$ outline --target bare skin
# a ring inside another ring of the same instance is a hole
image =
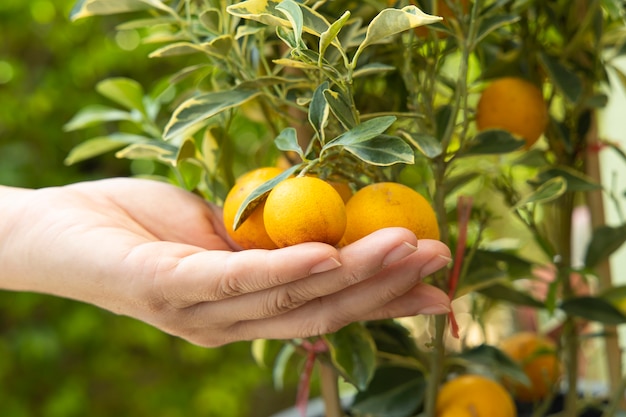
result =
[[[320,243],[308,243],[277,250],[240,250],[227,237],[222,225],[220,209],[181,189],[154,181],[131,179],[111,179],[36,190],[0,187],[0,289],[44,293],[89,303],[118,314],[130,316],[198,345],[210,347],[256,338],[281,339],[315,336],[335,331],[354,321],[448,312],[450,303],[445,293],[420,281],[450,262],[450,251],[440,241],[418,240],[410,231],[400,228],[383,229],[341,249]]]

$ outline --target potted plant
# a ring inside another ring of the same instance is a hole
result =
[[[280,160],[289,167],[278,179],[270,180],[246,198],[234,221],[237,227],[274,186],[292,174],[307,174],[348,183],[353,191],[378,182],[402,183],[418,191],[435,211],[440,239],[451,247],[455,256],[450,268],[427,279],[456,300],[451,315],[427,317],[418,324],[405,320],[358,323],[313,340],[257,341],[252,345],[258,361],[272,365],[278,379],[295,359],[301,367],[300,410],[306,404],[309,384],[317,363],[327,417],[336,417],[347,412],[339,400],[338,379],[345,380],[358,391],[346,407],[352,415],[396,416],[487,415],[464,388],[455,388],[452,412],[442,405],[446,385],[468,375],[481,381],[484,375],[519,401],[514,413],[540,416],[552,413],[558,399],[563,415],[574,416],[590,406],[587,398],[581,398],[579,360],[581,338],[603,339],[611,371],[606,391],[595,408],[611,416],[624,406],[624,383],[615,328],[626,321],[618,303],[626,297],[625,288],[613,286],[606,259],[626,241],[626,225],[605,225],[599,195],[604,188],[597,171],[597,153],[605,148],[626,158],[619,146],[598,136],[596,112],[605,105],[609,70],[626,79],[612,61],[626,52],[622,4],[616,0],[542,2],[537,0],[341,1],[250,0],[239,2],[220,0],[172,2],[155,0],[80,0],[72,12],[73,19],[126,12],[129,20],[118,29],[137,32],[145,42],[156,43],[151,58],[179,60],[181,70],[148,94],[139,81],[117,78],[101,81],[97,90],[121,107],[84,108],[67,126],[76,130],[100,122],[120,122],[116,132],[86,141],[69,153],[68,164],[115,150],[120,158],[157,160],[172,169],[165,179],[222,204],[237,174]],[[578,260],[572,248],[576,232],[575,215],[580,209],[591,214],[593,231]],[[508,346],[485,334],[494,325],[501,335],[530,329],[530,348],[520,341]],[[493,310],[508,305],[514,327],[493,324]],[[526,324],[541,316],[553,323],[550,335]],[[526,363],[547,358],[550,365],[530,374]],[[523,398],[520,386],[545,387],[538,395]],[[456,316],[464,307],[472,320],[459,323]],[[614,190],[605,190],[619,207],[624,201]],[[469,326],[479,330],[479,343],[470,339]],[[590,331],[589,322],[601,327],[601,332]]]

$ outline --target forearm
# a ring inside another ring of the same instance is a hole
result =
[[[35,191],[27,189],[0,185],[0,289],[19,290],[21,286],[20,279],[17,275],[16,266],[20,262],[16,258],[16,241],[20,239],[21,232],[19,230],[24,222],[25,210],[26,205],[25,200]]]

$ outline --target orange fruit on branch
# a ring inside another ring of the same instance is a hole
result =
[[[346,231],[341,244],[350,244],[377,230],[387,227],[404,227],[414,232],[418,239],[439,239],[439,229],[436,215],[428,200],[416,191],[402,184],[391,182],[382,182],[368,185],[355,193],[346,204],[347,222]]]
[[[502,129],[522,138],[526,141],[526,148],[531,147],[543,134],[549,122],[549,113],[541,90],[534,84],[524,79],[515,77],[504,77],[492,81],[483,91],[478,102],[476,112],[476,123],[479,131],[490,129]]]
[[[344,202],[342,198],[332,185],[325,181],[315,177],[304,176],[300,177],[289,178],[277,184],[270,192],[266,200],[263,214],[265,227],[269,236],[278,247],[284,247],[306,242],[322,242],[335,246],[343,236],[346,225],[346,211]]]
[[[503,340],[500,344],[500,349],[520,365],[530,381],[530,386],[510,381],[505,381],[517,399],[524,402],[536,402],[547,396],[558,382],[561,375],[561,365],[557,353],[556,345],[551,339],[532,332],[519,332]]]
[[[238,211],[243,202],[254,190],[265,182],[281,174],[283,170],[276,167],[266,167],[253,170],[239,177],[233,187],[226,196],[223,207],[223,219],[226,230],[229,236],[244,249],[273,249],[277,248],[276,244],[272,241],[266,231],[263,218],[264,203],[259,204],[245,221],[235,231],[233,228],[235,218]]]
[[[466,374],[454,378],[443,384],[438,393],[436,403],[436,417],[443,417],[515,417],[517,413],[513,399],[507,390],[499,383],[489,378],[479,375]]]

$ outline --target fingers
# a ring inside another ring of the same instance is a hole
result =
[[[220,301],[197,307],[207,311],[214,319],[238,321],[260,319],[275,316],[293,310],[309,301],[335,293],[370,278],[383,269],[386,265],[415,253],[417,249],[415,235],[405,229],[397,228],[377,232],[341,250],[340,254],[341,266],[330,270],[317,272],[287,283],[272,282],[273,286],[255,292],[239,293],[240,297],[234,297],[234,292]],[[293,257],[284,258],[279,249],[270,253],[281,256],[278,261],[281,265],[294,263]],[[221,281],[229,286],[240,285],[243,276],[238,279],[229,276]],[[304,247],[299,248],[303,250],[308,250]],[[265,277],[260,278],[267,281]],[[317,265],[314,269],[319,269]]]
[[[283,314],[259,320],[247,320],[236,323],[230,328],[230,336],[237,339],[272,338],[278,339],[300,337],[306,337],[333,332],[354,321],[407,316],[418,314],[448,313],[450,301],[445,292],[419,282],[423,277],[445,266],[449,261],[447,248],[438,241],[420,241],[419,248],[414,254],[395,263],[366,280],[331,295],[314,299],[300,306]]]
[[[170,261],[176,264],[168,268],[160,268],[154,284],[172,306],[183,308],[202,302],[228,300],[221,309],[215,306],[215,311],[221,311],[223,316],[232,316],[233,312],[243,314],[239,319],[261,318],[282,313],[312,299],[333,293],[368,278],[387,264],[415,252],[417,241],[413,233],[401,227],[379,231],[339,251],[331,246],[319,243],[307,243],[276,250],[250,250],[238,252],[220,251],[202,251],[178,258],[170,251]],[[257,293],[282,286],[289,283],[294,283],[274,293]],[[235,297],[253,293],[255,297],[243,297],[233,302]],[[233,308],[234,303],[241,307]]]
[[[377,320],[413,316],[420,314],[443,314],[448,313],[451,309],[449,296],[442,290],[431,285],[420,283],[406,293],[388,303],[384,306],[363,317],[363,320]]]
[[[198,303],[223,300],[280,286],[309,276],[340,267],[338,251],[331,246],[319,243],[307,243],[274,251],[260,250],[250,250],[238,252],[222,251],[202,251],[176,259],[176,265],[155,277],[155,285],[171,305],[181,309]]]
[[[444,313],[449,311],[449,300],[445,293],[433,287],[419,283],[421,279],[446,265],[450,260],[450,251],[442,242],[427,240],[417,241],[413,233],[400,227],[381,230],[339,250],[325,244],[309,243],[272,251],[252,250],[239,252],[201,251],[185,256],[178,256],[178,262],[155,279],[154,286],[177,311],[162,318],[159,327],[199,345],[215,346],[238,340],[248,340],[256,338],[271,338],[282,339],[313,336],[332,332],[354,321],[423,314]]]

